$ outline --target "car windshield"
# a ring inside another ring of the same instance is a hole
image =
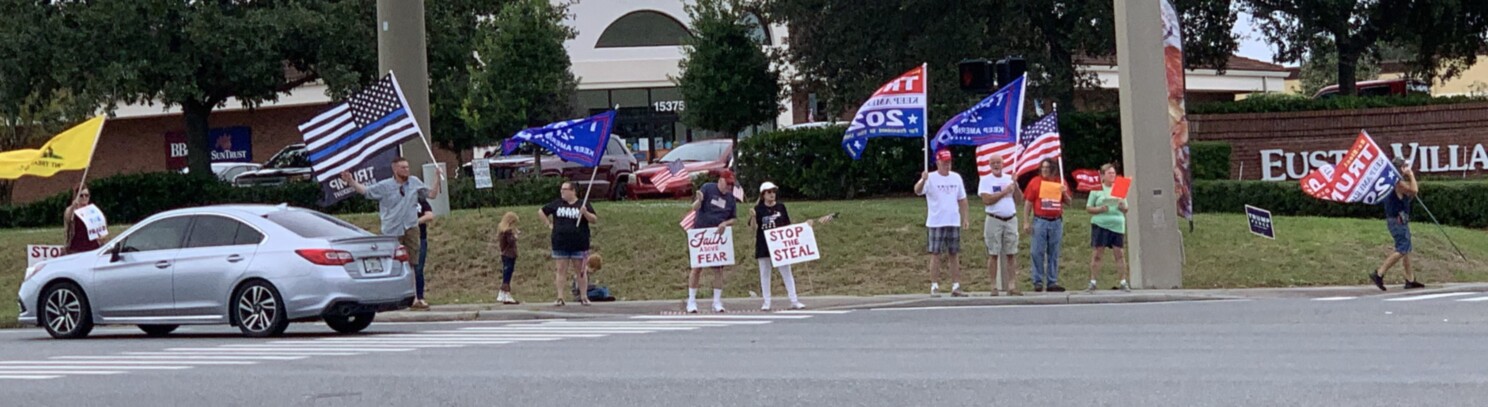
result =
[[[720,159],[724,154],[727,147],[727,143],[713,143],[696,143],[683,145],[667,153],[660,161],[713,161]]]
[[[268,160],[262,167],[266,169],[295,168],[306,168],[310,167],[310,163],[308,159],[308,150],[302,147],[291,147],[280,151]]]
[[[354,225],[333,217],[318,212],[303,210],[286,210],[269,213],[263,216],[268,220],[285,228],[305,238],[338,238],[368,236],[372,234]]]

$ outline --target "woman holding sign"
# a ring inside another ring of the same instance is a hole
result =
[[[735,177],[731,170],[721,170],[717,183],[705,183],[696,194],[692,207],[695,217],[692,226],[693,230],[702,229],[713,229],[702,233],[717,237],[729,233],[736,220],[736,199],[726,191],[733,191]],[[725,276],[730,267],[724,266],[704,267],[713,270],[713,311],[717,313],[726,312],[722,299]],[[689,313],[698,313],[696,299],[700,277],[704,268],[692,268],[689,275],[688,294],[685,311]],[[732,265],[735,259],[729,258],[726,263]],[[718,240],[727,240],[730,247],[733,241],[726,239]]]
[[[87,226],[81,217],[79,211],[92,205],[90,198],[91,194],[87,187],[83,186],[78,190],[72,203],[64,210],[64,229],[66,245],[65,254],[70,254],[91,251],[99,248],[104,238],[100,237],[99,240],[90,239]]]
[[[760,196],[754,208],[751,209],[750,226],[756,228],[756,248],[755,255],[760,269],[761,294],[763,298],[762,310],[767,311],[771,310],[771,268],[778,270],[783,279],[791,305],[789,309],[796,310],[804,309],[805,305],[799,302],[791,268],[788,264],[774,268],[765,235],[767,230],[792,224],[787,210],[784,204],[778,201],[776,184],[765,182],[760,187]],[[819,219],[824,224],[831,220],[832,214]],[[814,220],[806,220],[807,225],[814,224]]]
[[[1103,189],[1094,191],[1089,194],[1086,207],[1087,212],[1093,215],[1091,219],[1091,245],[1094,250],[1090,268],[1090,281],[1086,292],[1092,292],[1096,290],[1098,274],[1100,270],[1102,253],[1108,248],[1112,250],[1120,279],[1119,288],[1124,291],[1130,291],[1128,283],[1128,273],[1123,254],[1125,226],[1125,216],[1128,210],[1126,200],[1112,196],[1113,187],[1118,179],[1114,164],[1106,164],[1101,167],[1101,178]]]

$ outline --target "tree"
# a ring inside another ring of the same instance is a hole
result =
[[[76,90],[78,94],[99,95],[110,110],[118,103],[158,103],[181,108],[187,133],[191,175],[211,176],[207,137],[211,112],[234,99],[251,108],[274,100],[300,85],[317,80],[325,82],[335,95],[345,95],[375,78],[375,3],[371,0],[309,0],[293,2],[222,2],[163,0],[102,0],[86,2],[41,2],[57,20],[58,29],[51,32],[61,48],[51,66],[58,81]]]
[[[8,11],[0,18],[0,60],[8,61],[0,66],[0,138],[0,152],[34,147],[49,137],[87,118],[93,111],[94,104],[88,98],[75,95],[52,75],[53,58],[68,51],[55,42],[55,37],[51,35],[58,27],[53,10],[40,2],[19,0],[2,0],[0,7]],[[15,183],[10,180],[0,180],[0,205],[10,204]]]
[[[682,71],[681,76],[672,79],[677,83],[687,108],[682,112],[682,121],[690,126],[729,133],[736,144],[739,132],[747,128],[773,119],[780,111],[779,103],[782,95],[778,72],[773,69],[761,43],[757,42],[750,34],[756,27],[754,21],[745,18],[745,5],[738,1],[700,0],[685,7],[691,21],[691,30],[694,35],[686,40],[683,50],[684,58],[679,65]]]
[[[508,138],[524,128],[570,118],[577,81],[570,70],[571,62],[562,42],[576,37],[576,30],[562,24],[567,15],[567,5],[554,5],[545,0],[516,0],[505,5],[495,17],[479,24],[475,50],[480,57],[468,70],[470,79],[468,91],[458,114],[470,130],[469,138],[453,143],[461,149],[493,143]]]
[[[1452,78],[1476,61],[1477,54],[1484,51],[1484,42],[1488,35],[1488,8],[1481,0],[1444,0],[1422,1],[1390,0],[1365,1],[1347,0],[1245,0],[1247,9],[1261,25],[1264,35],[1277,48],[1276,59],[1283,62],[1301,62],[1308,53],[1329,47],[1337,57],[1336,67],[1340,94],[1355,95],[1361,59],[1369,55],[1377,59],[1382,43],[1395,42],[1413,49],[1416,57],[1411,61],[1412,71],[1417,77],[1430,80]]]
[[[1301,93],[1310,96],[1325,87],[1339,83],[1338,78],[1338,55],[1332,47],[1323,47],[1312,50],[1304,59],[1300,71]],[[1367,80],[1376,78],[1381,70],[1378,59],[1371,55],[1365,55],[1358,60],[1355,66],[1356,78]]]
[[[463,162],[463,153],[474,147],[489,144],[491,137],[482,137],[467,124],[462,116],[462,111],[471,83],[472,68],[478,65],[475,52],[477,39],[482,35],[481,21],[497,15],[506,1],[500,0],[440,0],[426,2],[426,23],[430,85],[431,140],[437,145],[457,152]]]
[[[853,108],[886,80],[921,62],[930,63],[932,117],[946,118],[965,108],[972,97],[958,91],[956,63],[965,59],[1022,56],[1029,62],[1030,96],[1058,100],[1069,106],[1077,89],[1093,87],[1095,77],[1079,70],[1074,61],[1080,57],[1109,56],[1115,53],[1114,9],[1110,0],[1028,0],[1024,1],[972,0],[953,2],[818,0],[774,0],[766,6],[771,17],[790,27],[789,49],[779,57],[793,66],[798,76],[792,80],[822,93],[830,108],[840,111]],[[1175,5],[1184,20],[1185,65],[1222,68],[1237,45],[1232,31],[1235,15],[1228,0],[1176,0]]]

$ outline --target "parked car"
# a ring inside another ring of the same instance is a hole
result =
[[[185,324],[226,324],[238,327],[246,337],[280,336],[290,322],[321,320],[340,333],[357,333],[370,325],[377,313],[408,308],[415,295],[406,251],[394,237],[376,235],[321,212],[282,205],[225,205],[173,210],[157,214],[137,224],[97,250],[69,255],[40,263],[27,269],[18,294],[21,323],[41,325],[53,338],[82,338],[97,324],[134,324],[151,336],[163,336]]]
[[[561,176],[573,182],[581,191],[588,186],[594,168],[582,166],[576,163],[568,162],[535,145],[529,143],[521,145],[511,156],[500,156],[500,149],[490,152],[486,158],[489,162],[493,183],[525,176],[531,176],[535,172],[534,161],[534,153],[539,155],[541,162],[541,176]],[[627,197],[629,185],[635,185],[631,175],[638,169],[638,163],[622,138],[617,136],[611,138],[595,177],[591,196],[618,200]],[[462,165],[459,174],[463,177],[473,177],[473,161]]]
[[[244,187],[280,185],[292,181],[307,180],[312,177],[313,171],[308,156],[306,145],[301,143],[287,146],[272,156],[263,164],[261,169],[241,173],[232,180],[235,186]]]
[[[218,179],[225,182],[232,183],[237,176],[247,172],[256,171],[262,168],[261,164],[254,163],[232,162],[225,162],[221,163],[211,163],[211,170]],[[189,168],[182,168],[179,172],[183,174],[190,174]]]
[[[1360,96],[1399,96],[1420,94],[1429,96],[1430,86],[1426,81],[1402,79],[1362,81],[1356,82],[1356,94]],[[1321,89],[1313,96],[1314,100],[1339,96],[1339,86],[1335,84]]]
[[[635,172],[636,181],[630,188],[631,198],[652,197],[683,197],[692,195],[692,188],[690,184],[680,188],[670,188],[663,192],[651,183],[651,178],[662,171],[667,171],[666,162],[681,161],[687,171],[697,174],[713,174],[730,167],[733,146],[731,140],[724,139],[696,141],[674,148],[657,162]]]

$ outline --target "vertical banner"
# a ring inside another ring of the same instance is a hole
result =
[[[371,157],[349,171],[358,182],[369,186],[381,180],[392,178],[391,162],[399,155],[396,147],[387,149]],[[318,203],[321,207],[327,207],[350,197],[356,193],[354,189],[339,177],[320,181],[322,196]]]
[[[1170,0],[1162,0],[1161,4],[1164,27],[1163,31],[1164,55],[1167,78],[1168,108],[1171,129],[1170,133],[1174,159],[1174,176],[1178,215],[1192,222],[1192,177],[1190,165],[1189,134],[1184,96],[1186,90],[1181,28],[1178,15]]]

